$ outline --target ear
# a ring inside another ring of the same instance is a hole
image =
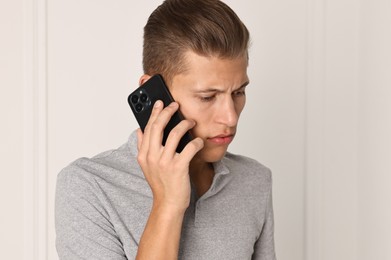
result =
[[[139,82],[139,84],[140,86],[150,79],[152,77],[149,75],[145,74],[141,76]]]

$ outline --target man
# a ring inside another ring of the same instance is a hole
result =
[[[58,176],[56,195],[56,216],[57,248],[60,259],[274,259],[273,217],[270,170],[253,160],[226,152],[235,135],[240,114],[245,104],[245,90],[249,82],[247,74],[249,34],[245,26],[228,6],[218,0],[167,0],[152,13],[144,29],[143,75],[140,80],[141,85],[155,74],[162,74],[176,102],[163,109],[162,102],[156,102],[144,133],[139,129],[130,136],[129,141],[118,149],[103,153],[90,159],[81,158],[64,169]],[[179,108],[185,119],[170,132],[166,145],[162,146],[163,130],[173,114]],[[194,138],[179,154],[175,152],[179,140],[189,130]]]

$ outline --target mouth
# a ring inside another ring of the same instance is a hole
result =
[[[235,135],[233,134],[228,134],[230,135],[225,134],[221,134],[223,135],[220,135],[206,139],[210,142],[214,144],[221,145],[225,145],[230,144],[233,140]]]

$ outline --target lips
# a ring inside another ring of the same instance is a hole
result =
[[[224,135],[220,135],[210,138],[207,139],[207,140],[215,144],[220,145],[225,145],[229,144],[233,141],[234,135],[235,134],[231,134],[227,135],[223,134]]]

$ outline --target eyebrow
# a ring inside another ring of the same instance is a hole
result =
[[[198,90],[194,92],[197,93],[220,93],[225,92],[221,90],[216,88],[207,88],[209,89]],[[237,91],[240,90],[244,88],[248,85],[249,85],[250,81],[246,81],[246,82],[242,84],[239,88],[238,88],[233,91]]]

